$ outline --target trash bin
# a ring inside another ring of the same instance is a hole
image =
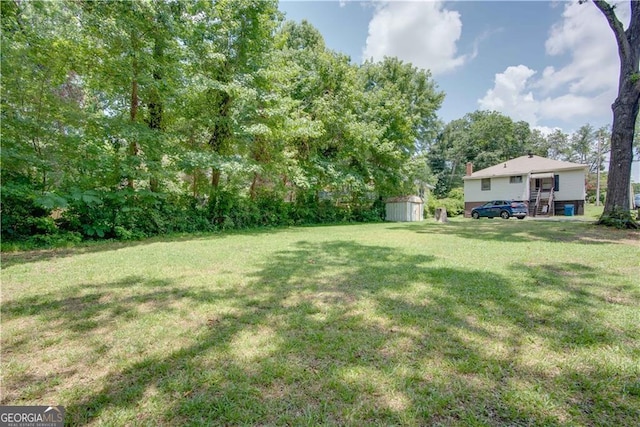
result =
[[[564,205],[564,212],[565,216],[573,216],[574,214],[574,205]]]

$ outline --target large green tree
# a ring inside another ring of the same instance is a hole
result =
[[[239,135],[244,124],[240,119],[239,105],[244,105],[241,98],[255,96],[256,73],[263,68],[272,48],[273,38],[279,17],[276,1],[262,0],[223,0],[215,2],[198,2],[189,6],[190,25],[184,41],[188,46],[190,69],[188,98],[186,108],[190,113],[189,132],[192,136],[191,146],[198,152],[203,148],[202,139],[210,154],[210,183],[213,190],[219,188],[224,171],[232,169],[231,165],[236,164],[235,157],[241,151]]]
[[[568,154],[570,150],[570,135],[564,132],[562,129],[556,128],[552,133],[547,136],[549,158],[557,160],[566,160]]]
[[[523,155],[534,148],[529,127],[525,122],[515,122],[510,118],[498,112],[492,111],[476,111],[447,124],[439,135],[436,144],[432,147],[429,157],[432,170],[438,175],[438,182],[436,186],[436,194],[443,196],[453,188],[461,185],[461,179],[465,172],[465,164],[469,162],[473,163],[474,170],[480,170],[506,160]]]
[[[596,140],[595,129],[589,124],[585,124],[571,135],[570,146],[568,154],[566,157],[567,161],[585,164],[590,163],[596,144]]]
[[[82,122],[83,108],[88,102],[80,85],[81,78],[77,70],[82,67],[78,41],[77,18],[72,11],[56,3],[42,2],[7,2],[2,4],[2,95],[1,99],[2,121],[2,173],[3,189],[18,180],[39,193],[50,191],[59,185],[68,166],[77,166],[71,156],[80,141],[79,128]]]
[[[437,89],[429,71],[419,69],[396,58],[386,58],[376,63],[367,61],[360,67],[359,74],[365,97],[365,116],[379,132],[379,138],[373,141],[369,148],[370,158],[370,167],[381,192],[388,194],[409,192],[414,189],[416,180],[426,181],[427,177],[420,177],[425,169],[426,160],[422,156],[427,148],[433,143],[439,123],[436,113],[444,98],[444,94]]]

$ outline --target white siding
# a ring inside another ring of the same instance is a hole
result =
[[[529,179],[528,175],[523,175],[523,183],[511,184],[509,177],[491,177],[491,191],[481,191],[481,179],[468,179],[464,181],[464,198],[465,202],[484,202],[496,199],[507,199],[528,200],[529,197],[528,192],[527,183]],[[571,170],[557,173],[559,177],[559,191],[555,192],[555,198],[557,201],[568,200],[585,200],[585,170]]]
[[[559,177],[559,190],[553,193],[556,201],[568,200],[585,200],[585,170],[575,170],[573,171],[567,171],[558,173]]]
[[[423,221],[424,203],[406,202],[388,202],[386,205],[386,214],[385,219],[388,221],[397,221],[402,222]]]
[[[465,202],[484,202],[496,199],[505,199],[528,200],[526,184],[527,184],[528,175],[523,175],[522,183],[510,183],[510,177],[491,177],[491,191],[481,191],[481,179],[469,179],[464,181],[464,196]]]

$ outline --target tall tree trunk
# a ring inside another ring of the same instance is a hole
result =
[[[599,134],[597,138],[598,138],[597,143],[597,161],[596,166],[597,170],[596,199],[596,203],[595,201],[596,206],[600,206],[600,201],[601,179],[601,171],[602,149],[602,134]]]
[[[254,174],[250,188],[249,192],[251,200],[255,200],[256,199],[257,191],[257,185],[259,177],[259,174],[255,171]]]
[[[227,155],[231,153],[229,148],[231,132],[229,121],[229,116],[232,98],[224,91],[217,91],[216,95],[218,99],[217,112],[217,120],[214,126],[209,142],[210,146],[214,152],[220,155]],[[218,188],[220,180],[221,171],[215,167],[212,167],[212,174],[211,185],[214,190]]]
[[[603,216],[615,216],[616,212],[630,210],[629,196],[631,169],[633,154],[633,142],[640,98],[640,75],[639,71],[640,49],[640,2],[631,0],[631,17],[629,26],[626,31],[616,16],[614,9],[608,2],[600,0],[594,0],[594,4],[604,15],[615,36],[618,47],[620,62],[619,91],[616,99],[612,106],[613,118],[611,141],[611,149],[607,190],[607,196]]]
[[[214,167],[213,166],[212,171],[211,185],[213,189],[217,189],[219,186],[220,178],[221,174],[220,170]]]
[[[258,136],[254,138],[251,150],[251,158],[257,163],[261,165],[266,165],[272,160],[269,151],[268,142],[262,137]],[[261,174],[255,171],[249,191],[251,199],[255,200],[257,195],[257,191],[261,184],[262,178]]]
[[[611,141],[611,149],[607,189],[607,194],[604,211],[605,215],[620,210],[626,211],[630,209],[629,200],[629,195],[633,149],[632,145],[635,123],[638,113],[638,93],[619,94],[612,107],[614,117],[613,121]]]
[[[138,107],[138,87],[137,76],[134,75],[132,83],[131,101],[130,112],[130,118],[132,123],[134,123],[137,117]],[[138,152],[138,148],[137,143],[134,139],[129,142],[128,152],[129,156],[133,157],[137,156]],[[134,178],[131,173],[127,179],[129,188],[134,189]]]
[[[137,117],[139,104],[138,87],[138,77],[139,69],[137,56],[138,40],[133,31],[131,31],[132,53],[132,79],[131,90],[130,113],[130,117],[131,123],[135,123]],[[128,152],[129,156],[133,158],[138,155],[138,148],[137,141],[131,140],[129,143]],[[129,188],[134,189],[134,176],[130,174],[127,179]]]
[[[149,112],[149,118],[148,125],[150,129],[158,131],[163,131],[163,105],[159,89],[162,82],[162,62],[164,58],[164,46],[165,42],[162,35],[155,34],[154,43],[154,49],[153,51],[154,65],[153,77],[155,86],[150,95],[150,100],[148,104]],[[149,179],[150,190],[156,193],[159,189],[159,180],[155,171],[158,166],[154,164],[150,167],[151,175]],[[159,163],[161,159],[157,152],[157,146],[148,151],[154,163]]]

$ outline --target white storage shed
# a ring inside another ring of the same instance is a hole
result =
[[[417,196],[404,196],[391,198],[386,200],[386,215],[385,217],[386,221],[403,222],[407,222],[422,221],[424,218],[424,203],[423,199]]]

